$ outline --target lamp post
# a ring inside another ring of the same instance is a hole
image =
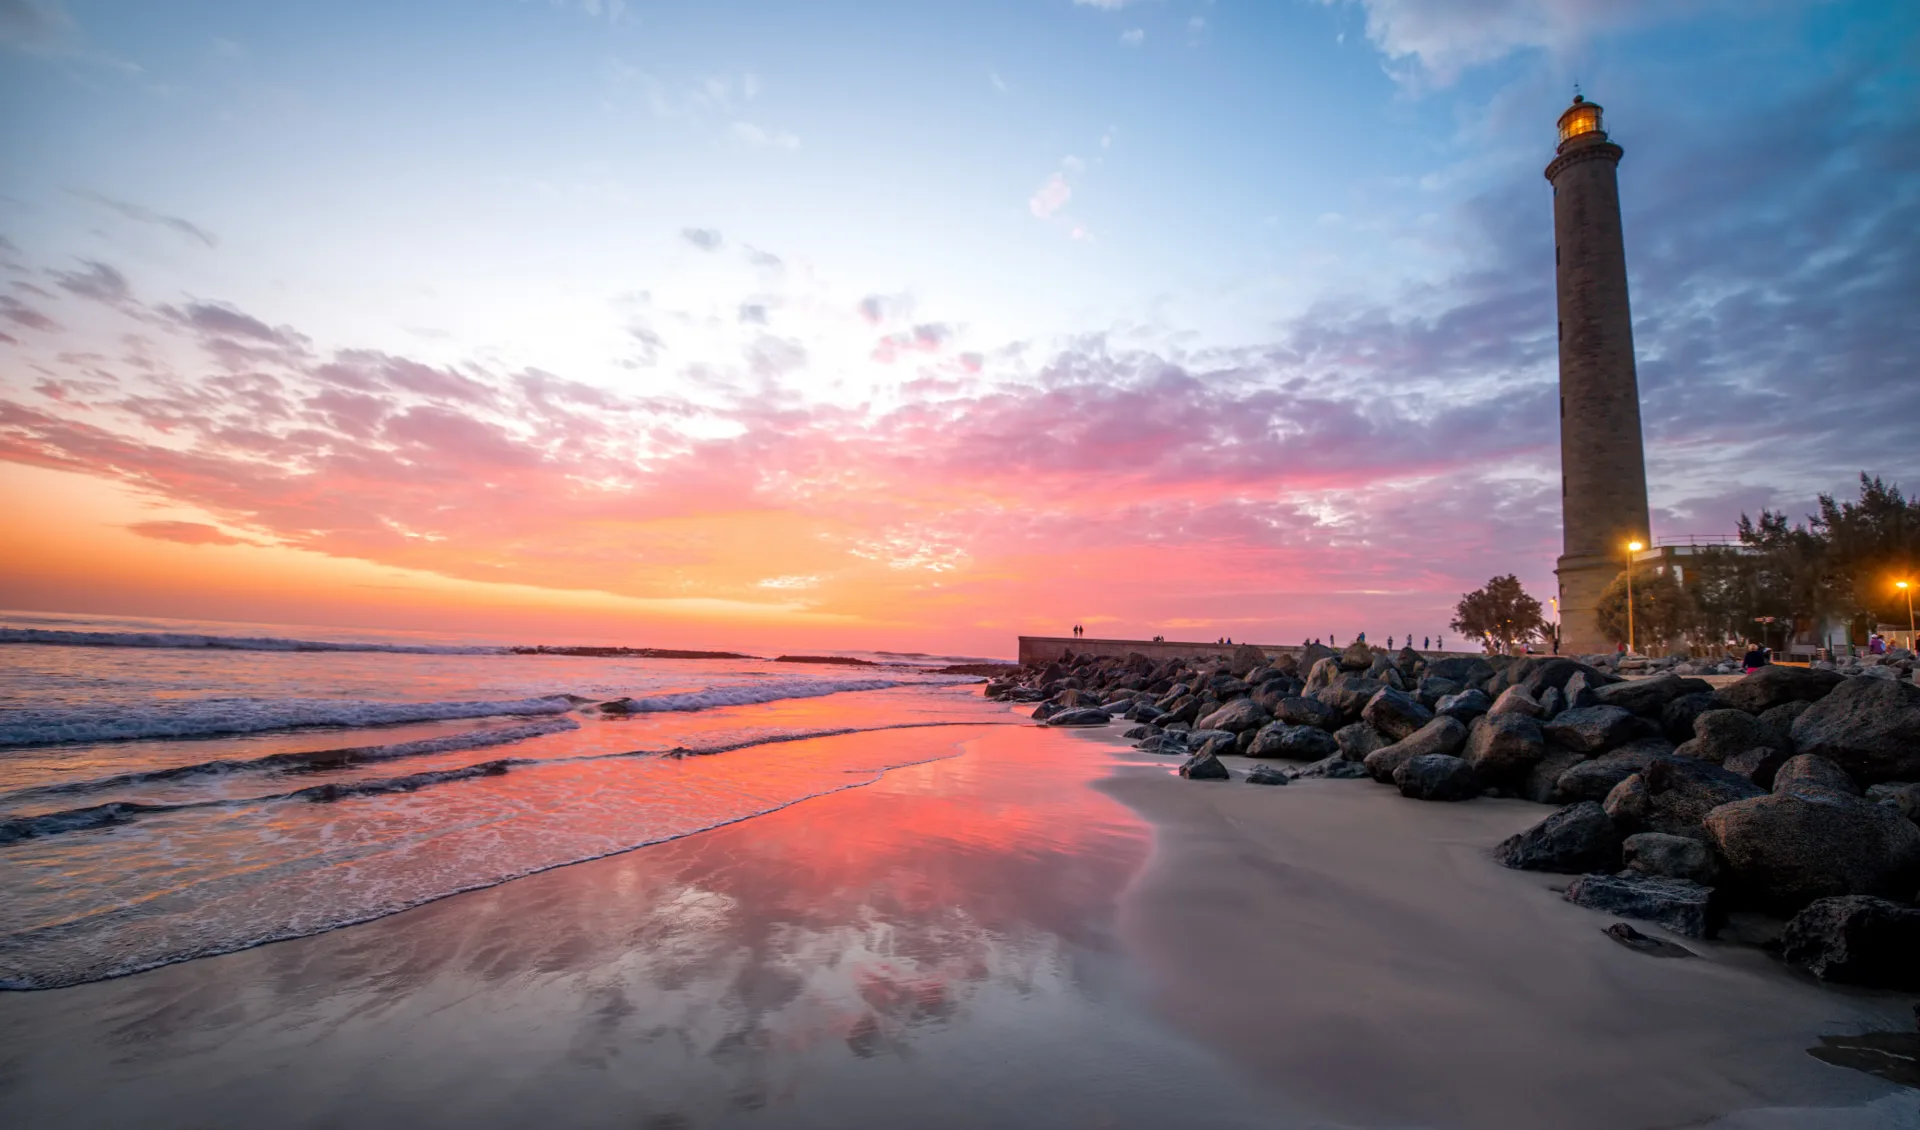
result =
[[[1909,613],[1909,649],[1920,648],[1920,639],[1916,639],[1915,618],[1913,603],[1912,587],[1909,581],[1905,580],[1895,582],[1897,588],[1905,594]]]
[[[1643,544],[1637,540],[1628,542],[1629,557],[1627,571],[1627,591],[1628,599],[1627,610],[1629,635],[1627,651],[1631,654],[1635,652],[1633,603],[1633,571],[1634,555],[1643,549]]]

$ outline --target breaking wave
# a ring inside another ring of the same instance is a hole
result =
[[[58,743],[194,737],[250,733],[315,726],[362,727],[414,722],[501,716],[563,714],[578,704],[566,695],[510,700],[438,702],[396,702],[336,699],[304,699],[212,698],[156,703],[133,707],[29,707],[12,710],[0,717],[0,748]]]
[[[842,692],[879,690],[910,685],[943,685],[981,681],[970,677],[948,677],[905,680],[883,679],[823,680],[773,679],[758,683],[710,687],[701,690],[618,700],[602,706],[605,712],[631,714],[703,710],[714,707],[758,704],[788,699],[818,697]]]

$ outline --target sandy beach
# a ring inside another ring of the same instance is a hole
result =
[[[1555,878],[1501,870],[1487,848],[1543,811],[1517,801],[1418,804],[1365,781],[1304,781],[1279,789],[1177,779],[1172,760],[1138,753],[1112,737],[1026,727],[957,727],[824,738],[943,758],[710,832],[448,898],[367,924],[69,989],[0,995],[0,1081],[11,1127],[472,1126],[621,1127],[837,1126],[1629,1128],[1920,1126],[1920,1095],[1807,1055],[1818,1035],[1911,1025],[1907,998],[1821,988],[1775,967],[1761,954],[1690,941],[1700,958],[1665,961],[1625,950],[1600,933],[1607,919],[1559,900]]]

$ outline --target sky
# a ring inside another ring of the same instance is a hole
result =
[[[1764,506],[1804,515],[1819,492],[1851,493],[1862,470],[1920,490],[1920,7],[1904,0],[1204,0],[215,2],[0,2],[0,607],[473,633],[529,642],[1011,653],[1018,633],[1270,641],[1442,634],[1460,594],[1509,572],[1545,603],[1560,546],[1550,161],[1555,120],[1579,84],[1617,142],[1655,538],[1719,535]]]

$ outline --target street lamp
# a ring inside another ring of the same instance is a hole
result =
[[[1920,649],[1920,640],[1916,640],[1915,623],[1915,617],[1913,603],[1912,587],[1907,579],[1895,582],[1896,587],[1905,594],[1909,611],[1910,626],[1909,631],[1909,649]]]
[[[1627,645],[1628,654],[1632,654],[1635,650],[1634,638],[1633,597],[1632,588],[1634,555],[1644,548],[1640,541],[1635,540],[1628,543],[1629,555],[1627,573],[1627,593],[1628,597],[1627,610],[1629,633]]]

